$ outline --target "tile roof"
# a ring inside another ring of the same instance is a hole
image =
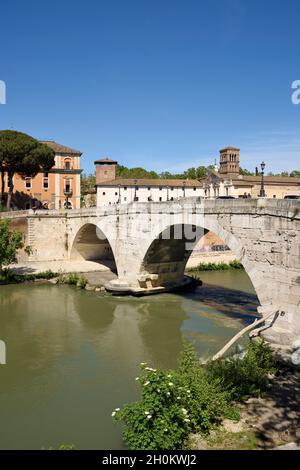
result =
[[[147,179],[149,178],[141,179],[135,179],[117,178],[115,179],[106,181],[96,184],[96,186],[119,186],[117,185],[126,186],[155,186],[160,187],[164,186],[175,187],[184,187],[188,188],[193,187],[198,187],[198,188],[202,187],[202,183],[197,180],[186,179],[188,180],[172,179]]]
[[[101,163],[113,163],[117,164],[117,161],[107,158],[103,158],[103,159],[96,160],[94,163],[94,164]]]
[[[81,155],[82,153],[78,150],[74,149],[70,147],[65,146],[54,141],[39,141],[42,143],[48,146],[54,150],[56,154],[57,153],[60,154],[64,154]]]

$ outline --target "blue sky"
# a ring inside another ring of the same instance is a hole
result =
[[[37,138],[55,140],[83,151],[82,167],[89,172],[93,172],[93,161],[102,156],[110,156],[126,166],[143,166],[149,169],[179,171],[188,167],[211,164],[218,155],[218,150],[227,145],[240,146],[242,166],[253,170],[264,158],[268,171],[300,169],[300,107],[291,103],[291,83],[300,78],[300,0],[149,0],[21,1],[1,2],[1,46],[0,79],[7,83],[7,105],[0,105],[0,128],[11,128],[29,133]]]

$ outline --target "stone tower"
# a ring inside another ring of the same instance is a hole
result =
[[[240,149],[232,147],[227,147],[221,150],[220,151],[220,174],[233,174],[238,175],[240,171]]]
[[[112,160],[108,158],[103,158],[105,159],[96,160],[94,163],[96,167],[96,184],[104,183],[106,181],[114,180],[116,177],[116,171],[117,161]]]

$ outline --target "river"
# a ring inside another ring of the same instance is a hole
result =
[[[147,362],[153,367],[171,368],[175,366],[185,338],[192,341],[196,347],[200,357],[206,358],[220,348],[239,330],[254,319],[258,302],[251,283],[244,271],[205,272],[200,275],[206,284],[193,292],[181,294],[166,294],[142,298],[124,297],[104,297],[94,292],[83,291],[70,286],[38,285],[18,285],[0,286],[0,339],[6,342],[7,364],[0,367],[0,449],[27,449],[56,448],[62,444],[73,444],[79,449],[124,449],[120,426],[113,423],[111,417],[112,410],[138,398],[139,390],[135,377],[139,374],[139,362]]]

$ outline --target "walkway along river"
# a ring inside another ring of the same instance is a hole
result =
[[[257,299],[246,273],[242,271],[204,272],[201,276],[206,284],[190,293],[138,298],[126,297],[103,297],[94,292],[83,291],[70,286],[34,285],[16,285],[0,286],[0,337],[6,343],[7,365],[0,365],[0,449],[38,449],[58,446],[62,444],[73,444],[79,449],[124,449],[120,427],[112,422],[111,413],[113,409],[138,398],[139,390],[135,378],[139,372],[138,363],[145,361],[155,367],[171,368],[175,366],[184,339],[192,340],[202,358],[212,355],[246,324],[252,322],[256,313]]]

